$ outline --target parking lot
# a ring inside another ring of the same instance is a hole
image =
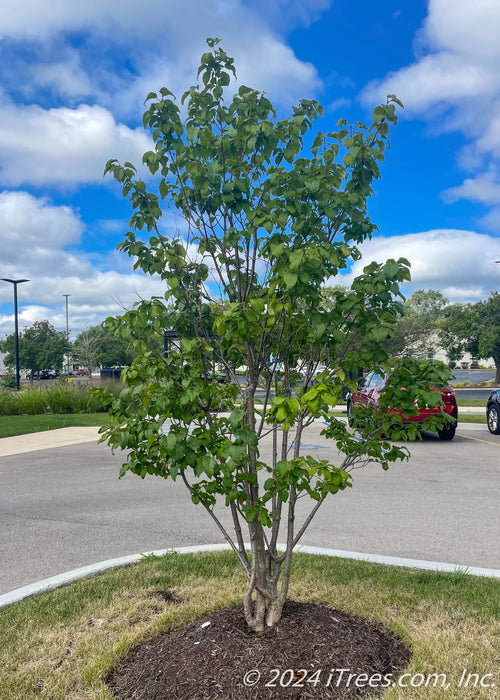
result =
[[[223,538],[201,506],[194,506],[182,484],[163,481],[157,477],[140,478],[130,475],[119,481],[120,455],[112,455],[107,446],[89,443],[0,457],[0,521],[2,564],[0,571],[0,593],[88,564],[133,553],[186,545],[223,542]],[[344,550],[429,560],[476,567],[500,568],[498,545],[500,540],[499,495],[500,436],[492,436],[484,426],[463,424],[452,442],[443,442],[431,433],[424,433],[422,442],[411,443],[411,460],[394,465],[387,473],[374,464],[354,472],[352,490],[330,497],[323,505],[302,541],[306,544]],[[305,439],[306,449],[313,454],[333,455],[332,449],[320,435],[321,425],[313,425]],[[298,510],[299,518],[305,516],[308,504],[303,499]],[[229,518],[222,508],[222,520],[230,528]]]

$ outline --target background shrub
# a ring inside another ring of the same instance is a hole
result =
[[[7,389],[1,388],[0,391],[0,415],[16,415],[18,412],[18,408],[16,400],[13,392]]]
[[[19,392],[5,388],[0,388],[0,415],[15,415],[26,414],[31,415],[49,413],[58,414],[91,413],[104,412],[106,409],[100,396],[96,393],[87,384],[70,384],[61,382],[47,386],[23,386]],[[112,394],[116,397],[123,388],[123,384],[118,381],[105,383]]]
[[[89,395],[87,389],[62,383],[46,388],[48,408],[50,412],[58,414],[79,413],[83,413],[88,412]]]
[[[13,393],[15,403],[17,404],[17,413],[31,415],[42,414],[46,412],[48,407],[47,400],[47,393],[45,389],[37,387],[37,388],[30,387],[29,389],[23,389],[18,392]]]

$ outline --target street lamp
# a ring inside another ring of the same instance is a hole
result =
[[[19,378],[20,371],[19,364],[19,351],[18,328],[18,313],[17,290],[17,285],[24,282],[28,282],[31,280],[25,279],[21,279],[15,280],[7,278],[1,278],[2,281],[5,281],[13,284],[14,288],[14,305],[15,327],[15,346],[16,368],[16,385],[18,392],[20,387]]]
[[[68,294],[62,294],[65,298],[66,310],[66,332],[67,348],[66,352],[67,356],[67,376],[69,380],[70,365],[69,348],[69,319],[68,302],[68,298],[72,295]]]

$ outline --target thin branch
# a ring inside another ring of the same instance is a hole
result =
[[[230,536],[211,508],[208,506],[201,500],[202,505],[212,518],[222,533],[224,537],[240,561],[244,569],[248,574],[250,570],[247,557],[242,555]],[[186,478],[184,472],[180,472],[186,486],[191,493],[192,488]]]

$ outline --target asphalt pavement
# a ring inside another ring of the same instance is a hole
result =
[[[130,554],[179,546],[217,543],[224,541],[214,523],[201,507],[193,505],[183,485],[148,475],[144,480],[130,474],[119,480],[120,454],[113,455],[107,445],[96,445],[96,430],[87,428],[80,435],[81,443],[51,447],[46,433],[38,437],[47,441],[44,448],[27,452],[5,454],[7,438],[0,441],[4,454],[0,459],[0,594],[71,569]],[[499,550],[500,532],[498,509],[499,495],[500,437],[490,435],[485,426],[461,424],[452,442],[442,442],[432,433],[424,433],[422,442],[411,443],[411,461],[395,464],[387,473],[375,464],[353,472],[353,489],[332,496],[324,503],[301,543],[335,549],[452,563],[466,567],[500,568]],[[304,439],[305,450],[316,456],[335,458],[337,451],[320,436],[322,425],[314,424]],[[36,445],[37,436],[25,436],[17,450]],[[305,517],[310,504],[301,499],[297,513],[299,521]],[[231,528],[229,514],[222,508],[220,514],[223,523]]]

